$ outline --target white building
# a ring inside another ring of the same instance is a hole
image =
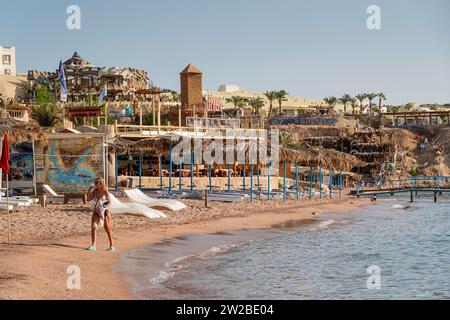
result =
[[[16,76],[16,58],[15,47],[8,47],[0,46],[0,75],[15,76]]]
[[[219,92],[233,93],[234,92],[240,91],[240,87],[238,85],[232,84],[223,84],[219,86],[218,91]]]

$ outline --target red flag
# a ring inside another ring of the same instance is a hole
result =
[[[10,166],[9,162],[10,158],[9,151],[8,137],[7,134],[5,134],[3,142],[2,152],[0,160],[0,168],[4,170],[8,176],[10,173]]]

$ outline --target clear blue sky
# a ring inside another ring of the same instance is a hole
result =
[[[396,104],[412,101],[450,103],[450,0],[444,0],[327,0],[220,0],[93,0],[14,0],[1,3],[0,45],[15,45],[17,50],[18,71],[25,72],[29,69],[56,70],[60,58],[67,59],[75,50],[96,66],[131,66],[147,70],[156,85],[179,90],[178,74],[190,61],[204,72],[204,88],[214,90],[222,83],[235,83],[246,89],[258,91],[284,89],[293,95],[309,98],[322,98],[329,95],[340,96],[344,93],[385,92],[389,103]],[[370,32],[366,26],[366,8],[373,3],[381,7],[382,30]],[[82,29],[78,31],[67,30],[65,23],[67,18],[66,9],[71,4],[80,5],[82,15]]]

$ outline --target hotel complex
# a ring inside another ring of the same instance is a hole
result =
[[[12,76],[16,76],[16,56],[15,47],[1,46],[0,47],[0,75]]]

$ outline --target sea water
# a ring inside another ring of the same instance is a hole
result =
[[[417,198],[415,203],[408,203],[406,199],[385,199],[372,206],[368,206],[351,213],[324,213],[318,218],[296,224],[292,222],[270,229],[199,235],[189,235],[164,241],[155,245],[146,246],[124,255],[119,269],[133,285],[135,294],[148,299],[450,299],[450,200],[444,196],[437,204],[428,198]]]

